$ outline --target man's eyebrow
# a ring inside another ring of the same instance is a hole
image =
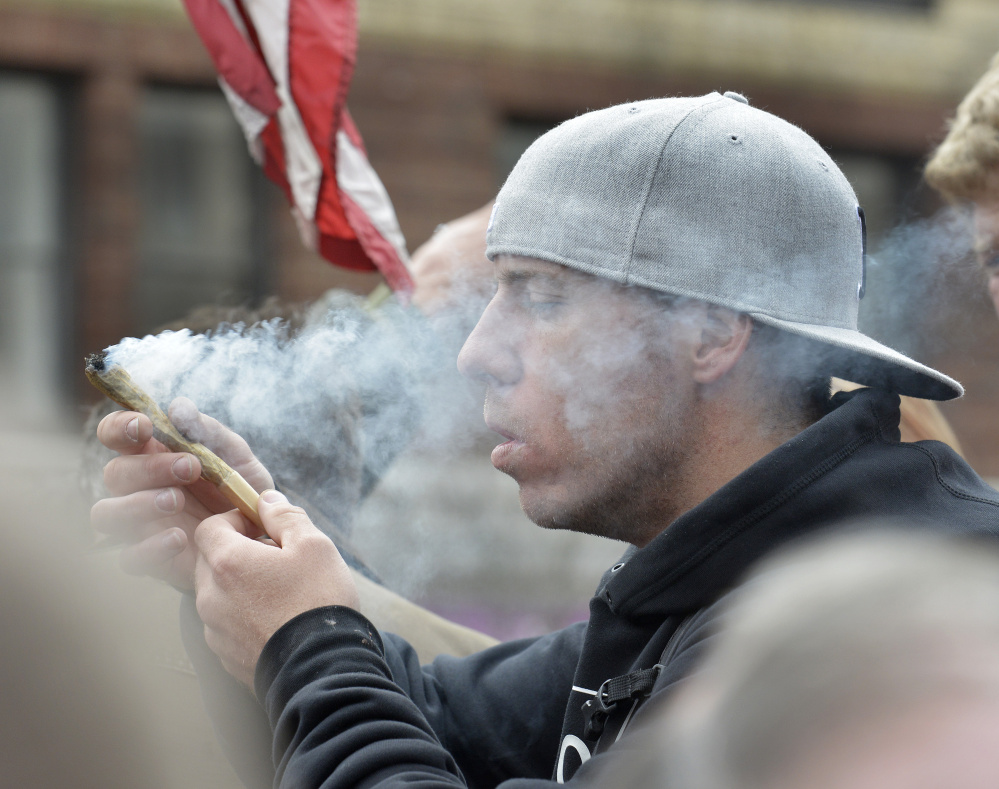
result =
[[[564,279],[556,274],[526,269],[504,269],[497,273],[496,278],[498,283],[507,284],[513,284],[522,283],[530,281],[536,281],[546,284],[562,284]]]

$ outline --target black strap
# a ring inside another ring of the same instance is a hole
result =
[[[655,683],[664,667],[659,663],[650,668],[635,671],[628,674],[606,680],[599,688],[594,698],[585,702],[582,707],[585,719],[584,738],[589,740],[596,739],[602,734],[607,718],[620,702],[634,699],[647,697],[652,693]]]
[[[615,703],[641,696],[646,696],[650,694],[663,667],[660,663],[648,669],[638,670],[626,675],[607,680],[602,686],[598,694],[606,703]]]
[[[697,614],[691,614],[682,620],[668,640],[658,663],[647,669],[637,670],[628,674],[606,680],[599,688],[594,698],[586,701],[582,706],[585,721],[584,738],[588,740],[598,739],[603,731],[608,717],[621,701],[646,698],[651,695],[654,686],[665,666],[674,656],[674,648],[682,639],[693,622],[698,618]],[[702,614],[709,609],[702,609],[697,613]]]

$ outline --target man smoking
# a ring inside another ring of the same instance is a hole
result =
[[[518,481],[523,510],[540,525],[616,537],[634,545],[604,576],[590,605],[590,621],[540,638],[500,645],[464,659],[440,658],[422,669],[403,640],[378,632],[357,609],[357,594],[334,546],[276,491],[263,494],[259,512],[273,544],[262,542],[238,513],[216,514],[217,502],[198,498],[197,468],[188,458],[157,452],[147,422],[133,414],[112,414],[98,428],[103,442],[124,454],[105,474],[115,497],[98,505],[99,518],[136,526],[133,560],[194,590],[206,642],[230,674],[253,688],[273,731],[276,786],[494,786],[517,778],[519,788],[585,780],[691,669],[713,626],[715,603],[756,559],[800,536],[861,516],[892,515],[917,525],[991,534],[999,523],[999,496],[947,447],[935,442],[899,444],[897,393],[945,400],[963,393],[957,382],[857,332],[857,311],[864,289],[864,220],[851,187],[830,157],[804,132],[729,93],[636,102],[582,115],[547,133],[528,149],[499,193],[487,236],[498,288],[459,356],[459,369],[485,385],[485,422],[501,436],[492,463]],[[272,483],[231,434],[221,441],[262,487]],[[829,378],[835,375],[869,387],[829,397]],[[174,509],[158,517],[152,504],[168,490]],[[210,660],[197,660],[205,678],[218,671]]]

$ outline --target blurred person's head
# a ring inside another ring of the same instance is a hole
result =
[[[415,285],[411,304],[438,324],[443,332],[454,337],[459,347],[473,327],[494,289],[491,263],[486,257],[486,231],[493,203],[490,202],[476,210],[439,226],[431,237],[413,253],[410,266]]]
[[[40,522],[37,506],[29,515],[3,523],[4,549],[0,554],[0,633],[0,664],[2,671],[0,698],[0,785],[22,789],[50,789],[67,786],[82,789],[154,789],[168,787],[167,760],[184,758],[184,754],[166,754],[157,749],[157,694],[150,689],[149,676],[129,659],[128,632],[99,605],[100,596],[111,591],[86,573],[68,546],[70,534],[56,534],[49,523]]]
[[[989,68],[960,103],[945,138],[930,158],[925,171],[926,180],[950,201],[972,206],[976,253],[988,279],[988,291],[999,314],[999,54],[992,61]]]
[[[857,316],[864,285],[864,219],[853,190],[831,158],[804,131],[750,105],[737,93],[700,97],[649,100],[586,113],[539,137],[520,159],[498,195],[487,233],[487,254],[495,265],[498,289],[458,357],[461,370],[486,385],[485,421],[506,440],[493,451],[493,464],[519,482],[522,508],[539,525],[597,533],[643,545],[678,516],[816,420],[827,407],[830,375],[889,390],[942,400],[959,395],[960,385],[857,332]]]
[[[924,788],[982,789],[999,785],[999,556],[991,546],[959,542],[922,533],[883,531],[828,538],[789,551],[766,562],[733,597],[705,661],[669,705],[658,729],[649,732],[636,789],[667,787],[679,789],[920,789]]]

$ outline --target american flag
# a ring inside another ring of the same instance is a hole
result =
[[[220,73],[220,85],[247,138],[252,156],[287,195],[304,242],[332,263],[352,269],[380,271],[391,289],[408,293],[412,288],[405,243],[387,192],[368,161],[362,140],[345,106],[356,57],[357,21],[355,0],[184,0],[189,16]]]

